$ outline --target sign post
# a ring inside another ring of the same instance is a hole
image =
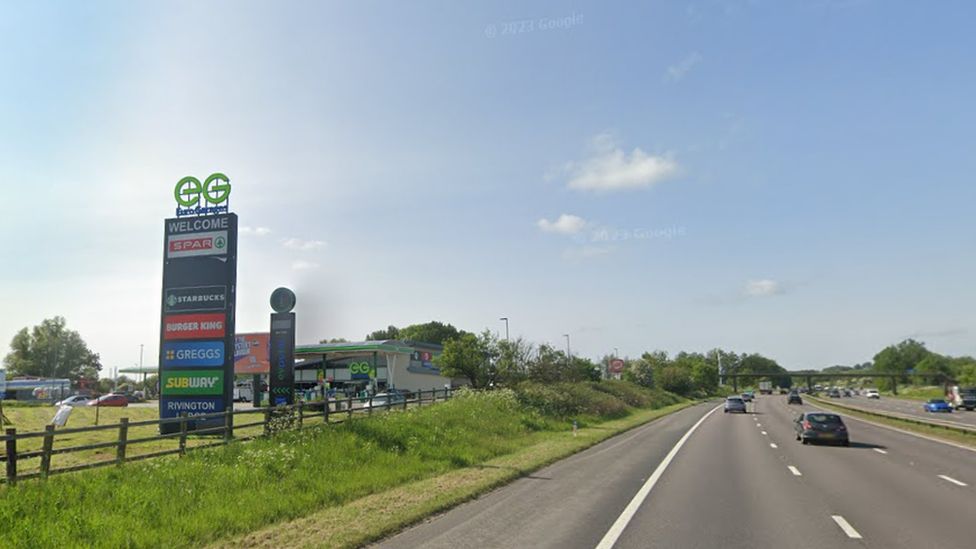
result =
[[[269,402],[271,406],[289,405],[294,403],[295,388],[294,361],[295,339],[295,313],[291,312],[296,302],[295,294],[287,288],[278,288],[271,295],[271,305],[275,313],[271,313],[271,323],[269,353],[270,371],[269,382]]]
[[[174,192],[178,205],[175,218],[165,220],[165,239],[159,356],[160,418],[175,418],[184,413],[188,416],[223,412],[232,401],[234,376],[234,346],[238,217],[227,211],[230,189],[228,177],[218,173],[210,176],[202,186],[194,177],[182,178]],[[224,417],[216,417],[201,421],[188,421],[187,428],[191,430],[224,426]],[[160,425],[161,434],[178,433],[180,425],[175,422]],[[200,206],[202,200],[210,206]]]

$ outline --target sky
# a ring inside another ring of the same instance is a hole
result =
[[[971,30],[976,4],[872,0],[698,1],[685,2],[217,2],[0,2],[0,345],[20,329],[59,314],[100,354],[105,369],[137,365],[142,344],[147,365],[155,365],[158,352],[164,219],[175,215],[174,186],[181,177],[226,173],[233,184],[230,207],[240,218],[237,330],[268,331],[270,291],[284,285],[297,293],[298,343],[341,337],[356,340],[377,329],[439,319],[470,331],[503,331],[508,316],[512,335],[563,347],[569,333],[572,353],[590,356],[720,348],[765,354],[790,370],[863,362],[887,345],[913,336],[943,354],[976,354],[974,309],[976,169],[976,41]]]

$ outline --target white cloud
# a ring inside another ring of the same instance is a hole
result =
[[[291,268],[296,271],[304,271],[317,269],[319,266],[318,264],[306,261],[300,260],[292,263]]]
[[[634,148],[629,155],[618,147],[611,136],[607,134],[600,134],[593,139],[590,156],[581,162],[570,162],[563,169],[569,176],[568,186],[573,189],[595,191],[611,191],[641,189],[675,176],[679,170],[679,166],[670,154],[656,156],[647,154],[639,148]]]
[[[262,237],[260,236],[265,236],[271,233],[271,229],[264,227],[258,227],[254,228],[247,226],[243,226],[239,228],[239,234],[248,236],[252,235]]]
[[[287,238],[282,240],[282,244],[287,248],[295,250],[305,251],[316,250],[324,247],[326,243],[324,241],[316,240],[304,240],[297,238]]]
[[[761,279],[757,280],[752,280],[748,281],[745,287],[745,294],[751,297],[762,297],[775,295],[783,293],[783,289],[779,282],[769,279]]]
[[[545,232],[565,234],[576,234],[586,226],[586,222],[583,218],[570,214],[563,213],[554,222],[544,218],[537,220],[537,226]]]
[[[684,57],[681,61],[674,65],[669,66],[664,79],[671,82],[678,82],[697,65],[704,59],[698,52],[691,52]]]

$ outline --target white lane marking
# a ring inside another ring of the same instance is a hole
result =
[[[878,448],[873,448],[874,451],[881,454],[886,454],[889,453],[885,450]]]
[[[598,544],[596,549],[611,549],[625,529],[678,452],[690,437],[705,420],[723,405],[718,405],[697,421],[682,437],[669,452],[627,506]]]
[[[852,527],[842,516],[838,515],[832,515],[831,517],[837,524],[845,533],[849,538],[856,539],[862,539],[862,537],[857,530]]]
[[[761,431],[762,436],[763,435],[767,435],[767,431]]]
[[[788,468],[794,476],[802,476],[802,474],[795,466],[789,465]]]
[[[757,427],[761,427],[761,423],[757,423]]]
[[[774,443],[770,443],[770,447],[775,449],[779,447]]]
[[[938,475],[938,477],[949,482],[954,484],[958,486],[964,487],[969,486],[965,483],[948,476],[944,475]]]

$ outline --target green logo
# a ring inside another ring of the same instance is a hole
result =
[[[177,298],[175,295],[171,294],[166,297],[166,302],[169,307],[174,307],[177,303]]]
[[[231,190],[231,186],[228,177],[221,173],[214,173],[209,176],[203,184],[194,176],[188,176],[181,179],[177,184],[174,190],[174,197],[179,205],[187,208],[199,206],[202,198],[207,204],[218,205],[228,201]]]
[[[366,375],[372,378],[376,378],[376,371],[372,367],[370,363],[364,361],[362,362],[354,362],[349,365],[350,374],[354,375]]]
[[[214,239],[214,244],[215,248],[219,249],[223,249],[226,245],[226,239],[223,237],[218,237]]]

